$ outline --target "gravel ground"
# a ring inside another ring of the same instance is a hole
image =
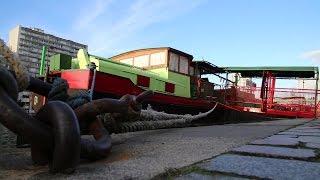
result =
[[[102,178],[107,179],[149,179],[160,173],[164,172],[170,168],[177,168],[189,165],[202,160],[211,158],[234,148],[248,143],[253,140],[266,137],[289,128],[293,126],[308,121],[303,119],[296,120],[286,120],[256,123],[207,126],[147,131],[113,135],[113,148],[109,158],[95,162],[90,162],[82,161],[74,174],[70,175],[56,174],[58,175],[49,175],[47,167],[34,167],[31,162],[30,157],[30,149],[19,149],[15,148],[15,136],[0,125],[0,178],[8,178],[23,179],[27,178],[36,179],[45,179],[50,178],[59,179],[63,178],[74,179]]]

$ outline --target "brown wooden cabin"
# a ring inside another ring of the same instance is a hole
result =
[[[204,61],[198,62],[193,62],[193,56],[179,50],[169,47],[161,47],[157,48],[150,48],[135,50],[127,52],[111,57],[111,59],[117,61],[145,69],[150,70],[166,68],[171,72],[182,74],[190,77],[190,94],[191,98],[207,99],[209,97],[213,96],[214,87],[213,83],[211,83],[205,78],[201,80],[201,74],[205,74],[206,70],[210,69],[210,70],[214,71],[212,64]]]
[[[167,68],[173,72],[180,73],[192,76],[196,75],[195,74],[195,70],[193,66],[191,66],[191,61],[193,60],[193,56],[184,52],[178,50],[170,47],[160,47],[158,48],[151,48],[135,50],[127,52],[111,57],[112,60],[118,61],[138,67],[146,69],[150,69]]]

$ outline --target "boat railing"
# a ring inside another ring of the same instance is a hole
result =
[[[242,110],[245,109],[250,111],[250,108],[256,112],[257,108],[260,108],[261,113],[280,114],[291,116],[312,117],[320,115],[320,105],[318,100],[319,90],[309,89],[287,88],[278,88],[268,89],[266,92],[267,95],[265,99],[260,98],[261,92],[261,87],[243,86],[228,86],[225,91],[221,91],[225,98],[225,103],[229,105],[237,107]],[[261,107],[266,105],[266,109],[262,111]]]

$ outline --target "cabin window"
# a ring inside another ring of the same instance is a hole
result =
[[[179,69],[179,56],[176,54],[170,52],[169,68],[169,70],[178,71]]]
[[[149,55],[142,55],[144,56],[139,56],[134,58],[134,66],[139,67],[148,67],[149,65]]]
[[[150,65],[152,66],[156,65],[160,65],[165,64],[165,52],[161,52],[157,53],[151,54],[150,61]]]
[[[124,59],[120,60],[121,63],[130,64],[128,65],[133,65],[133,58],[126,58],[128,59]]]
[[[194,71],[194,67],[190,66],[189,69],[189,74],[191,75],[195,75]]]
[[[189,65],[188,60],[186,57],[180,56],[179,71],[180,72],[186,74],[188,74],[189,69]]]
[[[145,76],[138,75],[137,78],[137,84],[140,86],[149,87],[150,85],[150,78]]]
[[[165,85],[165,91],[172,93],[174,93],[175,89],[175,85],[171,83],[166,82]]]

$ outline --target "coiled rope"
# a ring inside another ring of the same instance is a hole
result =
[[[30,80],[29,75],[27,70],[23,65],[20,60],[18,56],[10,50],[10,49],[1,38],[0,41],[0,55],[2,55],[3,56],[2,61],[6,64],[13,68],[13,71],[14,69],[16,75],[16,79],[18,86],[20,92],[24,90],[28,87]]]
[[[84,91],[78,91],[75,95],[71,96],[68,93],[69,86],[68,82],[64,79],[60,78],[58,78],[54,80],[52,89],[49,92],[48,97],[48,101],[53,101],[57,100],[65,102],[73,109],[75,109],[86,103],[90,102],[91,99],[89,93]]]

